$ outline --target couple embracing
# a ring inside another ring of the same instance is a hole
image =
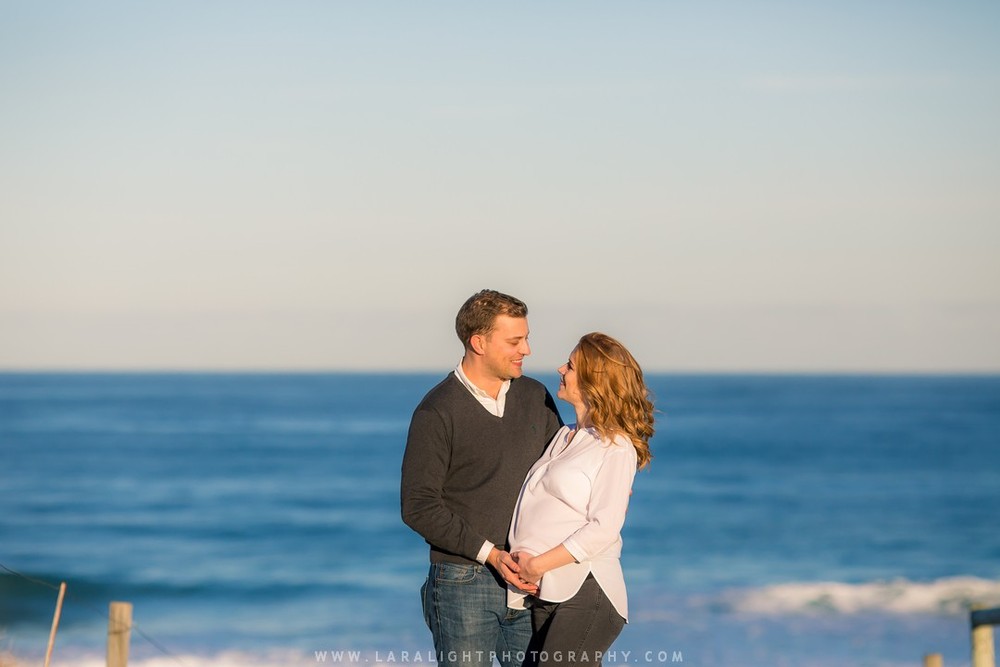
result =
[[[638,363],[618,341],[601,333],[585,334],[560,368],[559,398],[574,407],[576,423],[564,426],[551,396],[542,384],[521,374],[523,359],[529,354],[527,308],[520,299],[485,289],[469,298],[456,316],[456,331],[464,346],[464,356],[452,373],[428,392],[413,414],[402,464],[401,502],[403,520],[430,544],[430,572],[421,590],[424,616],[441,666],[491,665],[495,656],[503,667],[546,665],[597,665],[628,619],[626,590],[620,562],[622,529],[635,472],[650,462],[649,440],[653,433],[653,407]]]

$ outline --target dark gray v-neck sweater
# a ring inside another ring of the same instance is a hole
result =
[[[551,396],[541,383],[526,376],[512,380],[505,401],[504,417],[499,418],[489,413],[454,374],[450,374],[428,393],[413,414],[402,464],[401,503],[403,521],[430,543],[431,562],[474,563],[486,539],[500,548],[505,547],[515,504],[526,474],[562,423]]]

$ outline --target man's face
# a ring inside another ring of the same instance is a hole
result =
[[[496,319],[493,331],[483,337],[482,345],[485,365],[488,372],[500,380],[507,380],[520,377],[523,372],[522,368],[523,358],[531,354],[528,339],[529,332],[527,318],[516,318],[505,315],[499,315]]]

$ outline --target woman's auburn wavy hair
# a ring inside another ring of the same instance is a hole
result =
[[[576,348],[577,354],[574,365],[580,390],[589,410],[588,415],[591,424],[603,438],[612,441],[616,435],[624,435],[632,442],[638,457],[638,470],[646,467],[652,459],[649,442],[654,433],[654,407],[640,367],[629,351],[617,340],[603,333],[593,332],[582,336]]]

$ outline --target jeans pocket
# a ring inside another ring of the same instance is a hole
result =
[[[424,582],[420,589],[420,594],[421,606],[425,622],[429,628],[432,628],[430,615],[431,611],[431,606],[427,598],[427,590],[430,583],[429,577]]]
[[[473,582],[478,574],[480,566],[468,564],[446,563],[439,563],[434,566],[435,572],[434,578],[436,584],[468,584]]]

